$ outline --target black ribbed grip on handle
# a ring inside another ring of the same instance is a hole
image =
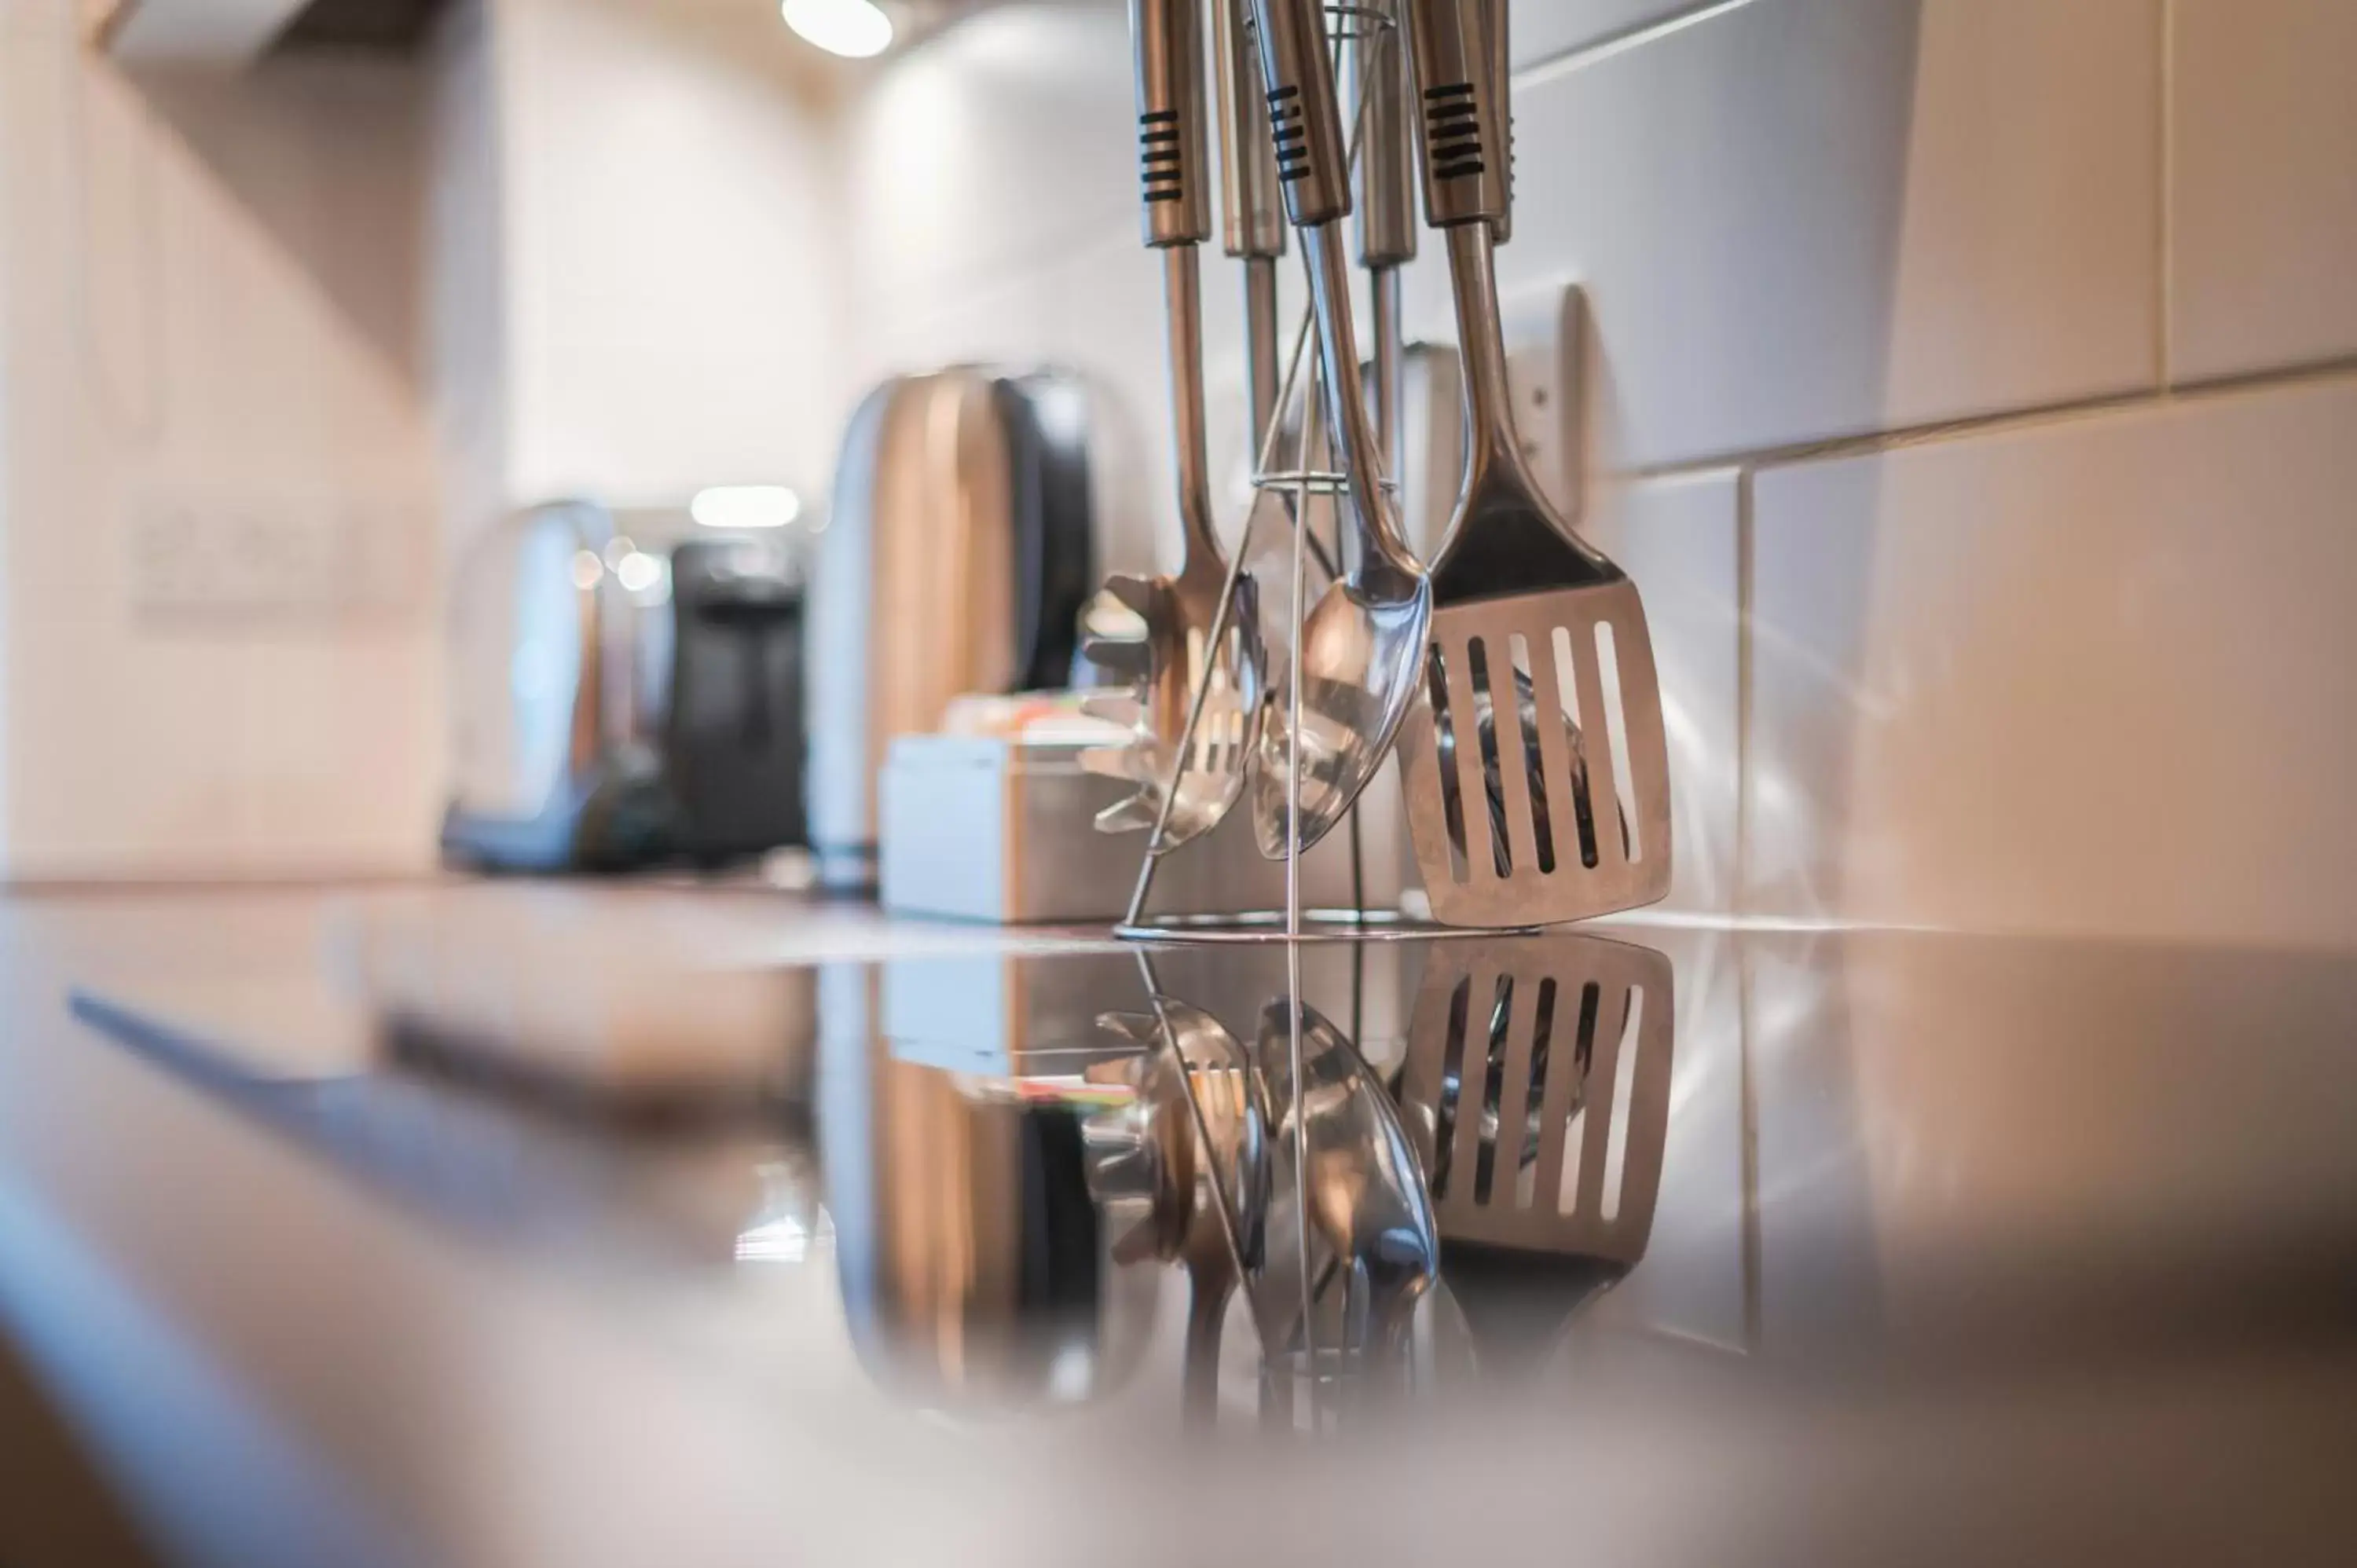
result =
[[[1504,11],[1498,0],[1408,0],[1412,64],[1416,86],[1426,216],[1432,226],[1446,228],[1484,220],[1495,225],[1508,215],[1507,177],[1511,148],[1503,134],[1495,75],[1498,62],[1495,23]]]
[[[1151,247],[1198,244],[1211,237],[1211,208],[1206,183],[1205,104],[1200,0],[1131,0],[1144,239]]]
[[[1179,202],[1187,199],[1186,171],[1179,114],[1175,111],[1156,111],[1140,115],[1140,162],[1144,201],[1150,203]]]
[[[1428,89],[1423,95],[1426,124],[1426,147],[1432,178],[1442,181],[1479,177],[1488,172],[1477,93],[1472,84],[1458,83]]]
[[[1267,99],[1280,179],[1288,184],[1306,178],[1314,169],[1299,89],[1289,84],[1267,94]]]
[[[1318,0],[1253,0],[1251,14],[1269,112],[1279,178],[1289,217],[1297,227],[1313,227],[1349,216],[1352,207],[1336,84],[1329,54],[1323,8]]]

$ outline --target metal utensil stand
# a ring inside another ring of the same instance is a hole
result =
[[[1307,566],[1313,556],[1329,574],[1337,564],[1310,535],[1311,497],[1332,498],[1341,505],[1351,477],[1339,469],[1311,467],[1321,436],[1320,356],[1309,352],[1317,327],[1314,309],[1305,306],[1297,323],[1266,430],[1261,431],[1251,478],[1255,493],[1283,496],[1292,529],[1291,595],[1286,612],[1292,672],[1286,683],[1291,707],[1286,718],[1287,841],[1285,906],[1282,909],[1214,915],[1148,918],[1145,913],[1160,860],[1177,847],[1167,843],[1168,824],[1210,693],[1211,661],[1202,662],[1191,685],[1188,716],[1161,789],[1161,802],[1127,911],[1113,930],[1123,939],[1155,941],[1256,942],[1285,940],[1396,940],[1496,934],[1442,926],[1393,910],[1366,909],[1357,811],[1351,812],[1352,907],[1343,910],[1302,908],[1299,821],[1302,639]],[[1387,5],[1328,4],[1328,38],[1337,50],[1364,44],[1371,52],[1351,110],[1352,165],[1359,159],[1377,70],[1399,69],[1396,51],[1405,48],[1397,20]],[[1261,507],[1253,507],[1231,557],[1225,590],[1206,646],[1216,646],[1225,637]],[[1298,410],[1289,462],[1277,465],[1290,413]],[[1397,388],[1388,389],[1386,406],[1396,406]],[[1382,487],[1396,492],[1396,479],[1385,477]]]

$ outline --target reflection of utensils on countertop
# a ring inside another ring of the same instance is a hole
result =
[[[1671,862],[1669,784],[1661,700],[1644,609],[1636,586],[1616,564],[1574,535],[1528,472],[1513,424],[1497,299],[1492,223],[1505,214],[1503,113],[1493,90],[1494,58],[1482,0],[1421,0],[1412,10],[1427,217],[1448,235],[1469,415],[1466,477],[1456,516],[1433,564],[1432,652],[1426,676],[1429,701],[1410,720],[1400,745],[1411,827],[1434,918],[1454,926],[1508,927],[1562,922],[1653,902],[1667,894]],[[1504,832],[1468,798],[1486,799],[1492,772],[1503,795]],[[1443,766],[1438,730],[1454,731],[1453,768]]]
[[[1383,1087],[1349,1039],[1313,1007],[1280,1000],[1264,1009],[1256,1054],[1270,1087],[1272,1165],[1271,1221],[1264,1250],[1268,1263],[1259,1285],[1267,1322],[1294,1325],[1313,1356],[1337,1348],[1351,1360],[1385,1366],[1403,1350],[1417,1301],[1439,1270],[1438,1233],[1418,1153]],[[1303,1088],[1295,1093],[1291,1034],[1297,1007]],[[1315,1342],[1322,1325],[1340,1320],[1340,1345]],[[1307,1246],[1293,1227],[1305,1222],[1313,1244]]]
[[[1641,1260],[1651,1237],[1666,1139],[1673,1050],[1674,973],[1667,959],[1653,950],[1597,939],[1554,936],[1437,944],[1418,991],[1399,1092],[1403,1114],[1431,1177],[1435,1217],[1447,1250],[1448,1282],[1468,1318],[1491,1346],[1543,1343],[1577,1305]]]
[[[1157,1296],[1151,1271],[1123,1267],[1123,1235],[1098,1188],[1104,1158],[1099,1119],[1119,1122],[1131,1110],[970,1094],[952,1073],[893,1058],[877,1040],[847,1036],[840,1061],[865,1081],[823,1090],[822,1149],[844,1306],[856,1352],[877,1381],[930,1407],[996,1410],[1075,1403],[1103,1396],[1129,1380],[1150,1339]]]
[[[1100,1026],[1147,1050],[1140,1079],[1149,1092],[1190,1093],[1194,1109],[1165,1112],[1157,1120],[1171,1143],[1162,1164],[1183,1196],[1161,1254],[1183,1262],[1189,1276],[1190,1296],[1184,1382],[1190,1418],[1207,1421],[1216,1404],[1220,1343],[1227,1305],[1243,1274],[1260,1263],[1269,1178],[1265,1116],[1259,1080],[1241,1044],[1214,1017],[1189,1004],[1157,995],[1155,1015],[1105,1015]],[[1183,1075],[1172,1060],[1173,1050],[1184,1064]]]
[[[1205,422],[1199,245],[1209,238],[1200,0],[1132,0],[1146,241],[1165,255],[1174,445],[1183,555],[1175,577],[1111,579],[1107,590],[1144,621],[1145,674],[1128,694],[1093,698],[1090,712],[1132,726],[1129,743],[1084,754],[1084,767],[1138,785],[1136,793],[1099,813],[1100,831],[1126,832],[1157,827],[1163,850],[1188,842],[1218,825],[1243,790],[1247,730],[1260,702],[1262,670],[1255,591],[1250,575],[1232,573],[1213,529]],[[1189,728],[1200,684],[1201,707]]]
[[[1302,619],[1300,658],[1265,712],[1254,758],[1254,822],[1260,848],[1272,858],[1311,846],[1338,823],[1382,765],[1417,693],[1431,607],[1431,586],[1403,536],[1362,390],[1340,222],[1351,210],[1348,162],[1319,0],[1253,0],[1259,53],[1288,214],[1303,240],[1319,339],[1329,442],[1345,480],[1340,576],[1319,595]]]

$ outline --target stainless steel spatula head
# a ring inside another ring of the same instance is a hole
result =
[[[1663,714],[1645,614],[1634,583],[1618,575],[1594,585],[1469,600],[1435,610],[1426,673],[1426,698],[1402,731],[1400,756],[1412,837],[1433,918],[1451,926],[1501,929],[1556,924],[1656,902],[1669,891],[1670,807]]]

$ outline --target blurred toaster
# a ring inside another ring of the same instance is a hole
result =
[[[653,554],[619,534],[604,507],[574,499],[533,507],[503,519],[467,557],[455,581],[451,620],[455,783],[440,836],[446,861],[479,870],[514,872],[619,871],[678,860],[717,865],[802,838],[802,584],[784,545],[744,537],[697,539]]]
[[[877,779],[895,736],[935,730],[952,697],[1067,685],[1075,659],[1079,612],[1096,586],[1098,523],[1089,456],[1095,399],[1081,378],[1062,371],[958,368],[884,381],[859,406],[845,440],[830,523],[820,539],[811,590],[808,671],[810,841],[823,885],[848,891],[877,882]]]

